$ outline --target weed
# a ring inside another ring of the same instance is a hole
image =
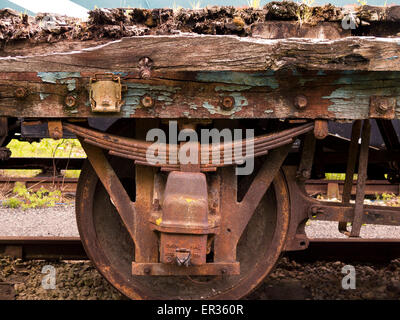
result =
[[[302,0],[300,6],[299,4],[298,8],[296,12],[296,15],[298,19],[300,26],[303,24],[307,24],[311,22],[313,11],[312,5],[314,4],[315,0]]]
[[[14,139],[6,146],[11,150],[12,157],[30,157],[37,158],[44,157],[53,158],[57,157],[68,158],[82,158],[86,157],[82,147],[77,139],[64,139],[60,142],[52,139],[43,139],[39,142],[33,142],[31,143]],[[0,170],[0,174],[3,176],[22,177],[33,177],[39,174],[42,170],[18,170],[8,169],[6,170]],[[63,171],[65,177],[78,177],[80,170],[69,170],[66,167]],[[53,168],[53,173],[55,166],[55,162]]]
[[[247,0],[248,6],[255,9],[261,8],[260,7],[261,0]]]
[[[17,198],[13,197],[11,197],[3,202],[3,204],[4,206],[9,208],[13,208],[13,209],[21,207],[22,203],[22,201]]]
[[[176,3],[174,0],[172,7],[173,12],[176,12],[182,9],[183,9],[183,7],[176,4]]]
[[[191,2],[190,3],[191,7],[193,10],[197,10],[201,8],[201,0],[197,0],[199,1]]]
[[[3,205],[10,208],[18,208],[27,209],[34,208],[49,207],[54,206],[58,202],[62,201],[62,195],[60,190],[51,191],[46,189],[42,187],[42,188],[35,192],[28,190],[24,184],[20,182],[16,182],[15,186],[12,191],[14,196],[9,198],[3,202]]]

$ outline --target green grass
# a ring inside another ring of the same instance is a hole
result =
[[[325,179],[328,180],[345,180],[345,176],[347,176],[343,173],[325,173]],[[356,180],[358,176],[356,175],[358,174],[354,174],[353,176],[353,180]]]
[[[47,139],[43,139],[39,142],[34,142],[30,143],[25,141],[21,141],[14,139],[6,146],[11,150],[11,157],[53,158],[57,157],[66,158],[85,158],[86,156],[78,140],[76,139],[65,139],[59,140]],[[21,169],[23,170],[8,169],[6,170],[0,170],[0,175],[14,177],[33,177],[41,173],[41,170],[29,170]],[[64,176],[68,178],[78,178],[81,170],[63,170]]]
[[[11,149],[12,157],[52,157],[81,158],[86,156],[79,142],[79,140],[75,139],[65,139],[59,140],[47,139],[43,139],[39,142],[33,142],[31,143],[14,139],[6,146]]]
[[[42,188],[35,192],[27,189],[24,183],[16,182],[12,192],[12,196],[3,201],[3,206],[10,208],[18,208],[27,209],[36,208],[51,207],[60,202],[64,202],[61,191],[59,190],[55,190],[51,191],[47,189]]]

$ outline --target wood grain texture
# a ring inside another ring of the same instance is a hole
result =
[[[350,37],[334,40],[300,39],[270,39],[242,38],[234,36],[181,35],[179,36],[146,36],[125,38],[100,45],[96,45],[92,47],[75,50],[71,50],[74,44],[67,41],[60,43],[54,48],[46,46],[45,50],[39,47],[29,48],[22,57],[0,57],[0,68],[2,72],[46,72],[50,71],[95,72],[132,72],[138,70],[138,62],[141,57],[150,57],[154,63],[154,70],[160,70],[173,72],[180,71],[237,71],[250,72],[270,70],[277,70],[289,67],[303,68],[311,70],[341,70],[400,71],[400,38]]]
[[[369,117],[371,97],[384,97],[389,99],[396,112],[378,115],[383,117],[400,118],[400,72],[334,71],[307,71],[295,69],[287,69],[279,71],[249,72],[216,71],[204,72],[184,72],[154,71],[152,79],[141,80],[136,72],[120,74],[122,83],[128,89],[122,93],[123,104],[119,113],[96,113],[91,111],[88,93],[89,73],[77,72],[0,73],[0,116],[35,118],[111,117],[138,118],[192,118],[203,119],[286,118],[331,119],[365,119]],[[306,106],[300,110],[294,105],[298,95],[306,98]],[[231,109],[227,110],[222,107],[222,100],[228,96],[234,103]],[[141,101],[144,96],[151,97],[154,104],[150,107],[141,106]],[[22,87],[28,92],[26,98],[16,98],[16,89]],[[77,104],[72,107],[67,106],[65,101],[67,96],[73,96]]]

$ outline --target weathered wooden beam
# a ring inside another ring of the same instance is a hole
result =
[[[94,73],[78,72],[0,73],[0,116],[33,118],[42,117],[52,118],[75,117],[129,117],[145,118],[149,117],[168,118],[306,118],[315,119],[365,119],[370,116],[371,96],[384,97],[390,101],[389,106],[394,106],[395,110],[373,112],[375,116],[386,118],[389,114],[392,118],[400,118],[400,72],[315,71],[303,71],[296,69],[250,73],[242,72],[178,72],[154,71],[151,78],[146,80],[140,79],[137,72],[127,73],[119,73],[122,83],[127,89],[122,95],[123,104],[120,112],[103,114],[91,111],[88,92],[89,78]],[[233,101],[233,107],[228,110],[222,106],[222,100],[229,96]],[[141,99],[146,96],[152,99],[150,106],[144,106]],[[303,98],[305,105],[300,108],[296,103],[299,96]],[[21,87],[26,92],[25,96],[19,97],[17,91]]]
[[[14,57],[0,57],[0,69],[4,72],[54,72],[58,71],[69,72],[138,72],[138,61],[143,57],[148,57],[154,62],[153,69],[157,71],[227,71],[252,72],[283,69],[288,67],[312,70],[348,70],[371,71],[400,71],[400,38],[350,37],[334,40],[302,39],[262,39],[246,37],[202,35],[188,35],[146,36],[125,38],[98,45],[94,41],[92,47],[81,48],[83,41],[75,42],[67,41],[58,43],[56,47],[41,48],[37,46],[33,48],[26,48],[26,55]]]

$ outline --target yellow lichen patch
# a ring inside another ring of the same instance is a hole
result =
[[[237,16],[233,18],[233,23],[234,23],[238,31],[242,30],[245,24],[245,23],[241,17]]]
[[[162,220],[161,216],[160,218],[156,219],[155,223],[156,221],[156,225],[160,226],[159,225],[161,224]]]

